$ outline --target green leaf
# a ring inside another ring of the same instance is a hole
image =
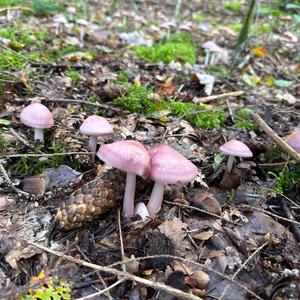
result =
[[[295,14],[294,16],[293,14],[293,17],[295,21],[295,22],[300,23],[300,15],[299,14]]]
[[[247,84],[250,86],[255,87],[255,85],[252,80],[250,76],[248,74],[244,74],[242,77],[242,80]]]
[[[274,83],[276,86],[281,87],[288,87],[292,85],[293,83],[293,81],[280,80],[276,80]]]
[[[214,171],[218,169],[218,168],[222,163],[224,160],[224,156],[223,156],[219,153],[215,154],[214,156],[213,169]]]
[[[289,9],[300,9],[300,6],[296,4],[288,3],[290,4],[287,4],[285,8],[288,10]]]
[[[6,125],[4,126],[10,125],[11,121],[9,120],[4,119],[0,119],[0,125]]]

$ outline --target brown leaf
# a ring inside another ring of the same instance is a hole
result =
[[[158,227],[161,233],[165,235],[171,240],[175,247],[175,249],[182,249],[183,247],[183,241],[186,236],[186,234],[187,224],[183,223],[179,218],[176,217],[171,220],[167,220]]]

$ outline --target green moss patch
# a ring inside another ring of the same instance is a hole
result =
[[[140,58],[146,61],[153,62],[163,62],[168,63],[172,61],[176,61],[187,62],[193,65],[196,61],[196,56],[197,48],[193,43],[190,36],[186,34],[180,34],[178,35],[174,35],[164,42],[160,42],[155,44],[151,47],[141,46],[136,46],[132,48],[136,55]]]

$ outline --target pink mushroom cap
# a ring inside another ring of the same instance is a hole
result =
[[[109,144],[102,145],[96,155],[103,161],[110,164],[114,167],[119,169],[125,172],[133,173],[138,175],[142,177],[147,177],[150,172],[150,158],[148,153],[144,146],[140,142],[131,140],[127,140],[123,141],[120,141]]]
[[[202,48],[204,48],[209,51],[214,52],[223,52],[223,49],[216,44],[216,43],[212,41],[209,41],[205,42],[202,46]]]
[[[48,128],[52,127],[54,124],[54,122],[52,114],[47,107],[42,104],[38,103],[32,103],[23,109],[20,115],[20,119],[22,123],[29,127],[41,129]]]
[[[80,132],[85,135],[98,137],[99,136],[109,135],[113,134],[113,130],[111,126],[108,121],[104,118],[96,115],[92,115],[86,119],[85,120],[80,127]]]
[[[300,154],[300,130],[299,130],[291,136],[287,141],[287,144],[297,152]]]
[[[235,156],[240,157],[252,157],[253,155],[253,154],[249,148],[245,144],[240,141],[236,140],[230,140],[224,144],[219,148],[221,152],[227,155]]]
[[[198,174],[198,170],[196,166],[177,151],[169,146],[164,144],[160,144],[149,151],[151,159],[151,177],[154,181],[168,184],[185,183],[192,181]]]

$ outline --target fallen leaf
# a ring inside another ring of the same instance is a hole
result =
[[[158,227],[161,233],[168,237],[173,243],[175,247],[175,249],[182,249],[183,247],[183,241],[186,236],[186,234],[187,224],[182,222],[179,218],[176,217],[171,220],[167,220]]]
[[[267,53],[267,52],[266,48],[265,48],[261,46],[255,46],[257,47],[253,47],[251,50],[252,54],[260,58],[264,58],[263,59],[266,57]]]

